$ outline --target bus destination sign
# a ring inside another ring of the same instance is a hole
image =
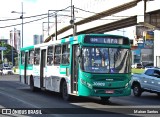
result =
[[[90,41],[91,43],[112,43],[112,44],[120,44],[120,43],[118,43],[119,41],[118,39],[115,38],[90,38]],[[122,44],[122,43],[121,43]]]
[[[100,37],[96,36],[97,37],[93,36],[91,37],[86,37],[84,40],[85,43],[89,43],[102,44],[123,44],[123,40],[125,40],[121,37],[122,38],[112,37],[107,37],[103,36],[105,37],[102,37],[98,36]]]

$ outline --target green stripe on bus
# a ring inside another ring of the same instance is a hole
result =
[[[27,68],[27,70],[33,70],[33,65],[28,65]],[[21,64],[20,69],[24,70],[24,65],[22,65]]]
[[[65,39],[62,39],[61,42],[62,44],[65,43]]]
[[[34,46],[28,46],[30,47],[21,48],[21,51],[29,50],[34,49]]]

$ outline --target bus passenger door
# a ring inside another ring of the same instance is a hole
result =
[[[73,52],[72,57],[72,64],[71,67],[72,65],[71,71],[71,75],[72,73],[71,78],[71,92],[77,94],[78,88],[78,57],[76,55],[77,50],[78,52],[79,45],[73,45],[72,48],[72,54]]]
[[[28,60],[28,52],[25,52],[25,57],[24,70],[24,83],[27,84],[28,82],[27,76],[27,72]]]
[[[46,49],[42,49],[44,50],[41,50],[41,54],[40,57],[41,55],[40,68],[40,88],[43,88],[44,86],[44,71],[46,64]]]

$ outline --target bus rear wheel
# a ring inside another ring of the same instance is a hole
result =
[[[70,99],[70,95],[68,93],[67,84],[65,80],[62,85],[62,96],[65,101],[68,101]]]
[[[32,74],[30,77],[30,87],[31,91],[34,91],[32,92],[36,91],[36,87],[34,87],[34,82]]]

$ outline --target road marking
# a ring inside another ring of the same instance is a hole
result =
[[[16,97],[6,93],[6,91],[5,91],[1,89],[0,88],[1,92],[0,92],[3,96],[4,95],[17,100],[28,105],[33,107],[34,108],[39,108],[39,107],[27,102],[20,99]]]

